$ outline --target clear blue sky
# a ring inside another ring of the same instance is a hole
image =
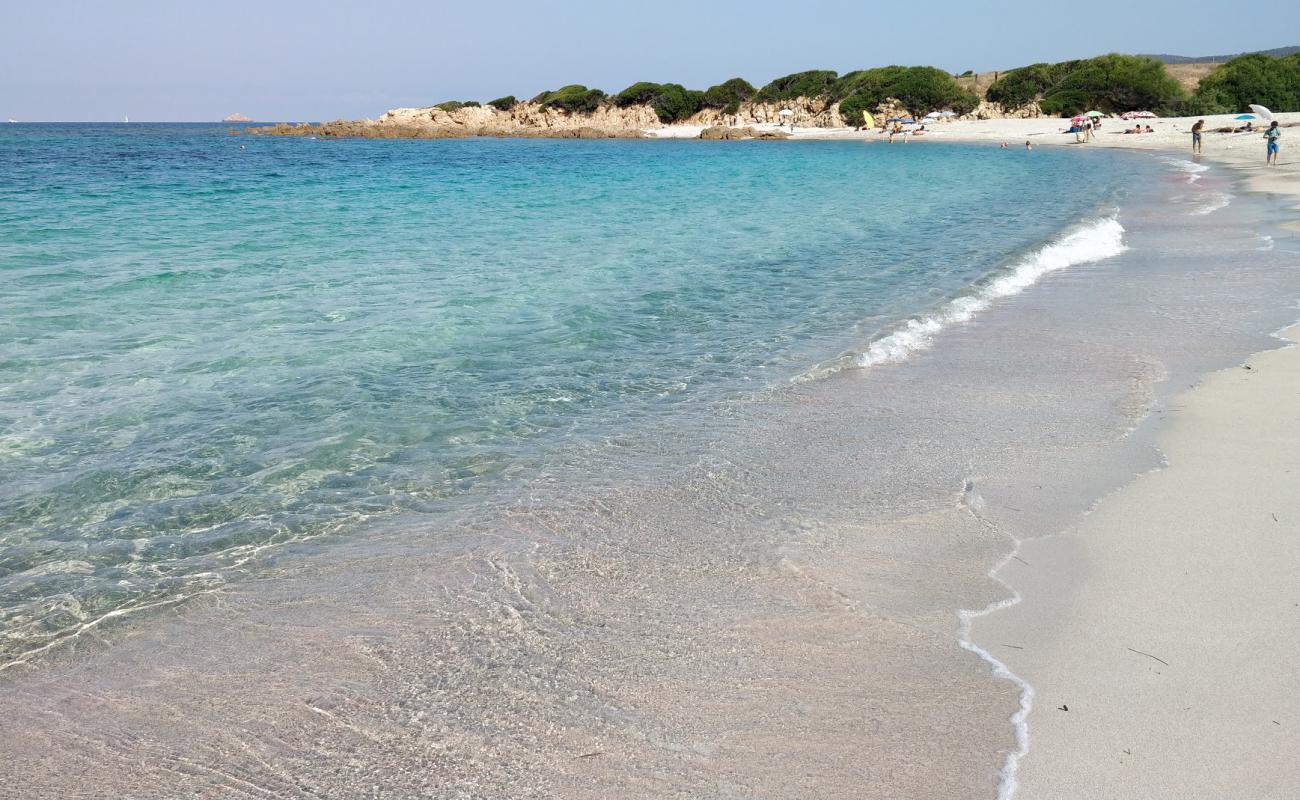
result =
[[[812,68],[844,70],[888,64],[932,64],[951,71],[1004,69],[1037,61],[1089,56],[1111,51],[1205,55],[1299,44],[1300,2],[1257,4],[1216,0],[1096,0],[1022,3],[940,0],[930,2],[842,0],[656,0],[631,4],[614,0],[381,0],[340,2],[297,0],[0,0],[0,119],[57,120],[214,120],[237,110],[262,121],[374,117],[390,107],[513,94],[523,98],[566,83],[581,83],[614,92],[637,80],[681,83],[697,89],[739,74],[759,86],[777,75]]]

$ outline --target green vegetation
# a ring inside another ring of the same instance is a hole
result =
[[[477,101],[447,101],[436,105],[435,107],[448,112],[452,112],[467,107],[479,107],[481,104]]]
[[[1219,66],[1202,80],[1184,110],[1189,114],[1233,113],[1247,111],[1250,103],[1263,105],[1274,111],[1281,112],[1300,110],[1300,53],[1278,59],[1261,53],[1235,58]]]
[[[775,79],[758,91],[754,99],[763,102],[774,102],[804,97],[814,98],[828,95],[836,81],[837,73],[833,71],[821,70],[812,70],[789,75]]]
[[[988,100],[1002,104],[1005,108],[1014,109],[1029,105],[1055,86],[1081,63],[1077,60],[1053,64],[1039,63],[1011,70],[1004,74],[987,89],[986,96]]]
[[[569,113],[579,113],[588,114],[594,112],[607,100],[607,96],[600,89],[589,89],[584,86],[575,84],[562,87],[553,91],[545,91],[533,98],[533,102],[538,103],[544,111],[552,107],[561,109]]]
[[[853,124],[861,124],[863,111],[873,111],[888,98],[896,99],[913,114],[919,115],[938,110],[951,110],[960,114],[969,113],[978,105],[979,99],[976,95],[960,87],[948,73],[932,67],[912,67],[891,66],[851,72],[839,78],[833,85],[831,97],[840,101],[840,115]]]
[[[704,93],[687,89],[679,84],[659,84],[648,82],[638,82],[619,93],[613,100],[618,107],[625,107],[642,104],[649,105],[655,112],[660,122],[666,124],[686,119],[704,107]]]
[[[1045,114],[1067,116],[1089,110],[1120,112],[1136,110],[1169,111],[1176,109],[1186,98],[1182,88],[1166,71],[1161,63],[1149,57],[1111,54],[1094,58],[1050,64],[1041,63],[1009,71],[988,89],[987,98],[1010,108],[1023,107],[1036,99]]]
[[[501,111],[508,111],[518,103],[514,95],[509,95],[504,97],[499,98],[489,101],[488,105]]]
[[[756,93],[755,88],[748,82],[741,78],[737,77],[711,87],[704,92],[703,103],[704,107],[719,109],[725,114],[736,114],[739,110],[739,105],[753,98]]]

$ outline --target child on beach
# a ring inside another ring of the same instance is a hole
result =
[[[1267,142],[1266,157],[1266,164],[1276,166],[1280,148],[1278,141],[1281,135],[1281,131],[1276,120],[1274,120],[1264,135]]]
[[[1193,153],[1197,154],[1201,153],[1202,143],[1202,133],[1205,123],[1204,119],[1199,119],[1192,127],[1192,145]]]

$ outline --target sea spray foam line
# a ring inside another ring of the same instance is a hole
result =
[[[802,382],[838,372],[846,366],[867,367],[904,361],[913,354],[931,348],[936,336],[948,327],[969,322],[1000,299],[1019,294],[1049,273],[1084,263],[1099,261],[1118,255],[1128,249],[1123,241],[1124,229],[1115,215],[1084,222],[999,273],[991,280],[971,292],[949,300],[933,313],[910,318],[887,334],[871,342],[862,353],[853,353],[797,376],[794,382]]]
[[[1023,598],[1016,589],[998,576],[1001,569],[1019,554],[1022,542],[1019,538],[1007,533],[1013,544],[1012,549],[987,573],[988,577],[1005,588],[1011,594],[978,610],[964,609],[958,611],[958,641],[962,648],[975,654],[991,666],[992,675],[1015,684],[1018,690],[1018,709],[1010,718],[1016,743],[1015,749],[1007,752],[999,776],[997,800],[1011,800],[1018,788],[1017,775],[1019,762],[1029,751],[1028,717],[1033,708],[1034,690],[1030,684],[1010,670],[1008,666],[985,649],[974,643],[971,632],[973,620],[1019,604]],[[997,531],[997,526],[982,515],[983,499],[971,481],[967,481],[963,491],[963,505],[980,524]]]

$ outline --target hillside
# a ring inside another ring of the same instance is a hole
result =
[[[1280,58],[1300,52],[1300,46],[1287,46],[1269,50],[1249,51],[1241,53],[1210,56],[1185,56],[1166,54],[1143,54],[1169,65],[1196,64],[1213,64],[1222,63],[1242,55],[1259,54]]]

